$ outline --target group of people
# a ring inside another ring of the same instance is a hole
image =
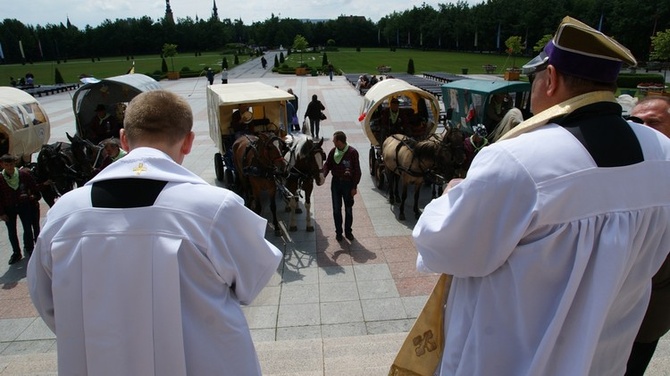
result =
[[[260,367],[240,304],[251,303],[274,274],[281,259],[281,252],[264,238],[267,221],[244,206],[244,201],[231,191],[212,186],[180,165],[191,150],[195,139],[192,110],[183,97],[159,89],[140,94],[129,103],[119,141],[128,154],[103,170],[84,186],[61,197],[51,209],[37,242],[27,272],[32,300],[37,310],[57,338],[59,374],[159,374],[164,375],[203,374],[260,375]],[[352,205],[361,176],[358,152],[349,145],[343,131],[333,134],[334,146],[328,155],[323,172],[333,174],[334,208],[344,208],[345,215],[335,216],[338,240],[354,239],[352,228]]]
[[[378,79],[376,75],[374,75],[370,78],[366,75],[360,75],[355,86],[355,89],[358,90],[361,95],[363,95],[366,91],[377,83],[378,83],[380,79]]]
[[[577,20],[565,17],[550,43],[523,68],[532,82],[532,116],[497,142],[478,151],[467,178],[451,181],[443,196],[428,204],[413,231],[420,270],[454,275],[444,313],[444,345],[438,375],[607,375],[640,374],[648,361],[632,359],[653,355],[653,344],[668,329],[668,304],[664,302],[670,235],[670,173],[670,140],[665,133],[670,127],[669,103],[654,99],[641,101],[631,113],[648,126],[625,121],[613,94],[616,78],[623,63],[635,65],[635,57],[619,43]],[[194,146],[193,115],[185,99],[161,89],[140,94],[130,102],[119,140],[129,154],[104,170],[85,186],[65,195],[54,205],[38,238],[27,271],[32,301],[47,325],[57,334],[59,374],[261,375],[260,366],[240,304],[249,304],[275,273],[282,253],[264,238],[266,221],[245,207],[241,198],[228,190],[212,186],[180,165]],[[361,177],[358,151],[347,143],[346,133],[337,131],[323,171],[332,174],[331,188],[336,241],[354,240],[352,207]],[[653,335],[642,334],[653,320]],[[633,371],[631,363],[644,363],[642,370]]]
[[[34,85],[34,74],[30,72],[28,72],[24,77],[20,77],[18,80],[13,77],[14,76],[10,76],[9,80],[10,82],[10,86],[15,87],[22,87],[24,88],[29,87],[33,87]]]

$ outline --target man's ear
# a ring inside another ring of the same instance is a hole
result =
[[[559,76],[557,71],[553,65],[549,65],[546,69],[546,95],[549,97],[555,96],[558,89],[558,82]]]
[[[124,150],[128,151],[130,150],[127,138],[127,134],[126,136],[125,131],[122,127],[122,129],[120,129],[120,139],[121,145]]]
[[[181,154],[186,155],[190,153],[192,149],[193,143],[195,138],[195,134],[192,130],[184,139],[181,146],[180,151]]]

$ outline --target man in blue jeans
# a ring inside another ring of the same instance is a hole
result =
[[[357,186],[361,178],[361,172],[359,160],[359,154],[356,149],[347,144],[347,138],[345,132],[338,131],[333,134],[333,139],[335,146],[329,153],[324,168],[324,178],[330,172],[332,172],[331,192],[332,198],[333,214],[337,241],[343,241],[342,216],[342,203],[344,202],[345,213],[344,226],[344,234],[348,240],[353,241],[354,237],[352,230],[354,197],[357,192]]]

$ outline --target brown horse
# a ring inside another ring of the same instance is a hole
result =
[[[257,214],[261,214],[261,194],[266,191],[270,199],[270,206],[272,214],[275,235],[280,236],[281,232],[277,218],[275,197],[277,188],[277,181],[286,171],[287,164],[283,156],[286,146],[283,140],[271,133],[260,133],[256,136],[250,135],[244,135],[238,138],[232,145],[233,161],[239,180],[238,189],[248,206],[254,210]]]
[[[400,134],[396,134],[387,138],[382,145],[382,154],[389,184],[389,201],[392,205],[400,200],[399,213],[399,220],[405,220],[404,207],[407,196],[407,185],[414,185],[414,208],[415,218],[419,217],[421,213],[418,206],[420,188],[427,176],[440,176],[445,179],[454,175],[454,166],[452,160],[452,153],[449,147],[442,140],[432,137],[422,141],[417,141],[407,136]],[[402,197],[398,197],[398,182],[401,178],[403,183]]]
[[[311,195],[314,185],[314,181],[319,186],[324,185],[325,179],[322,169],[326,156],[322,148],[323,142],[323,137],[317,143],[309,136],[302,134],[295,134],[286,137],[286,141],[290,148],[288,152],[284,156],[289,166],[288,173],[286,180],[286,186],[292,196],[289,199],[289,204],[285,210],[290,213],[289,231],[297,231],[296,215],[302,212],[298,205],[299,194],[298,189],[303,190],[305,195],[306,227],[306,231],[313,232],[314,228],[311,217]]]
[[[438,166],[437,171],[441,171],[442,175],[433,173],[426,176],[427,180],[432,184],[432,198],[439,197],[442,193],[443,186],[451,179],[457,177],[465,177],[467,170],[465,165],[466,155],[464,145],[465,136],[462,130],[458,127],[451,126],[445,127],[444,131],[438,134],[432,134],[427,138],[442,143],[443,146],[448,148],[450,152],[451,158],[449,166],[453,166],[453,174],[449,174],[450,169],[444,169]]]

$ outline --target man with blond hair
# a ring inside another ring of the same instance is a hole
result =
[[[184,99],[168,91],[149,91],[136,96],[128,106],[120,142],[130,153],[102,171],[86,185],[63,196],[49,212],[27,273],[33,303],[48,326],[56,334],[59,375],[260,375],[261,371],[246,321],[240,306],[253,300],[276,271],[281,255],[278,249],[264,239],[266,221],[246,208],[241,198],[228,190],[212,186],[180,165],[190,152],[194,141],[192,110]]]

